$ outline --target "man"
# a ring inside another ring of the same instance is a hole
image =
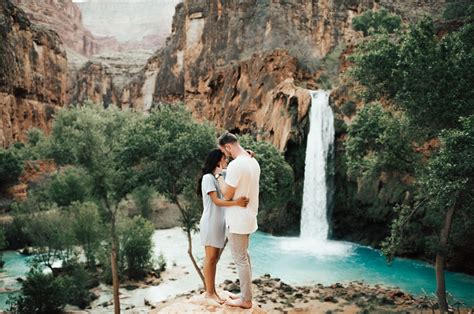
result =
[[[228,306],[240,307],[245,309],[252,308],[252,290],[251,292],[252,278],[250,258],[248,251],[250,234],[257,230],[257,218],[259,199],[259,189],[260,167],[256,159],[251,156],[248,152],[241,147],[236,136],[230,133],[225,133],[218,140],[219,147],[224,154],[228,157],[232,157],[233,161],[228,166],[225,178],[225,182],[222,182],[224,199],[229,200],[235,199],[244,196],[250,200],[246,208],[235,206],[225,208],[225,219],[228,230],[228,238],[233,258],[236,265],[239,277],[241,293],[240,298],[233,299],[226,302]],[[224,180],[221,176],[218,180]]]

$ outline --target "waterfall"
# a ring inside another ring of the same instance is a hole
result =
[[[305,171],[301,220],[301,237],[322,241],[327,239],[329,230],[327,215],[332,196],[332,187],[329,182],[331,178],[329,174],[328,163],[333,154],[335,133],[334,132],[334,119],[332,110],[329,104],[329,93],[326,91],[311,91],[310,128],[307,140],[307,144],[305,162]]]

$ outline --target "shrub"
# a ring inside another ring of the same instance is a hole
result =
[[[399,16],[391,14],[385,9],[382,9],[378,11],[365,11],[362,15],[355,17],[352,22],[353,28],[358,31],[362,31],[365,37],[372,34],[385,32],[392,33],[399,29],[401,25],[401,19]]]
[[[61,207],[70,206],[74,201],[83,202],[90,198],[92,193],[91,188],[91,180],[87,172],[80,168],[76,168],[68,167],[61,173],[53,175],[45,187],[47,198]]]
[[[60,277],[55,277],[51,274],[44,274],[39,266],[34,265],[27,275],[26,280],[22,283],[21,294],[10,301],[11,305],[10,311],[20,313],[28,314],[33,313],[43,314],[61,313],[69,298],[68,288],[65,279]]]
[[[125,227],[120,238],[121,249],[123,253],[123,258],[126,265],[126,272],[129,278],[134,279],[142,279],[151,268],[152,247],[153,243],[151,238],[154,230],[153,225],[147,220],[139,216],[137,216],[126,222]]]
[[[23,161],[19,155],[13,150],[0,148],[0,192],[5,192],[6,188],[16,183],[23,170]]]

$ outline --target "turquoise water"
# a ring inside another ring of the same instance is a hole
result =
[[[389,267],[380,251],[354,244],[338,241],[326,241],[318,243],[298,238],[276,237],[258,232],[252,235],[250,249],[254,277],[268,273],[290,284],[299,285],[321,283],[326,285],[338,282],[361,281],[371,284],[380,284],[392,287],[398,287],[405,291],[417,295],[434,293],[436,285],[434,268],[429,264],[419,261],[397,258]],[[157,230],[153,236],[155,257],[163,252],[170,268],[174,262],[177,269],[186,268],[189,274],[174,281],[168,281],[158,286],[122,292],[130,295],[128,299],[131,304],[143,305],[143,297],[155,302],[159,302],[174,295],[196,289],[201,283],[195,272],[187,255],[187,238],[180,228]],[[20,285],[15,278],[22,276],[28,271],[27,258],[15,252],[4,252],[6,263],[4,272],[0,273],[0,288],[18,289]],[[468,306],[474,306],[474,276],[458,273],[446,272],[447,289],[456,299],[464,302]],[[227,267],[231,261],[230,250],[226,249],[218,266],[217,282],[221,282],[225,279],[235,279],[238,277]],[[195,235],[193,240],[195,254],[202,263],[203,250],[199,242],[199,236]],[[0,293],[0,309],[6,309],[7,293]]]
[[[21,284],[15,279],[23,276],[29,271],[29,266],[27,262],[30,258],[22,255],[14,251],[4,251],[2,256],[5,264],[2,270],[0,270],[0,289],[2,292],[0,292],[0,309],[8,309],[6,303],[8,296],[21,288]],[[4,292],[3,293],[4,288],[11,290],[8,292]]]
[[[414,260],[398,258],[389,266],[380,251],[367,247],[339,241],[329,241],[322,243],[316,243],[298,238],[275,237],[260,232],[253,235],[251,242],[251,248],[252,264],[257,274],[269,273],[291,284],[302,284],[321,283],[326,285],[338,282],[342,283],[357,280],[372,284],[380,284],[392,287],[397,287],[416,295],[422,295],[424,291],[428,294],[434,293],[436,288],[434,267],[426,263]],[[469,306],[474,306],[474,277],[460,273],[446,272],[446,283],[447,289],[455,298],[464,302]]]

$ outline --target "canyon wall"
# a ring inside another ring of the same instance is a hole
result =
[[[32,127],[37,127],[49,132],[53,115],[56,110],[64,105],[66,101],[67,75],[67,63],[66,54],[56,33],[43,27],[32,24],[26,14],[8,1],[0,1],[0,109],[1,113],[0,128],[0,147],[6,147],[19,140],[25,140],[26,130]]]
[[[99,47],[98,43],[90,31],[85,28],[82,22],[82,14],[79,8],[70,0],[13,0],[11,1],[26,12],[30,20],[35,24],[42,25],[58,33],[64,45],[85,56],[89,57],[99,52]]]

